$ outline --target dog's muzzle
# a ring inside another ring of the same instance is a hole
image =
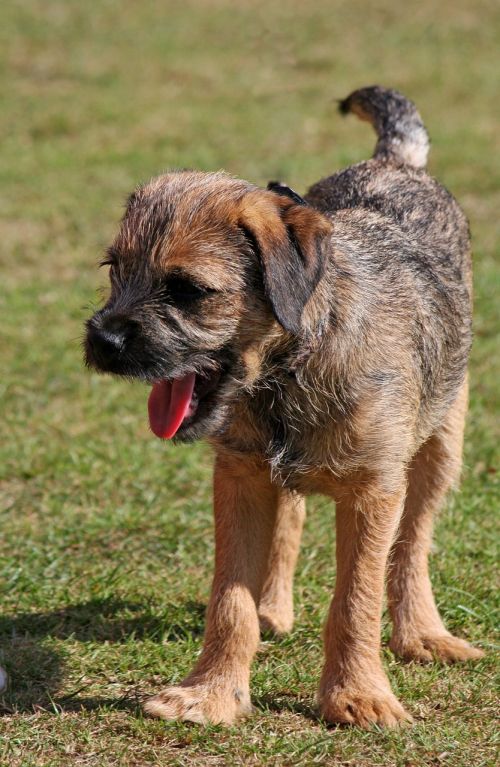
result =
[[[137,328],[136,323],[128,319],[111,315],[96,314],[87,322],[86,351],[86,359],[88,364],[100,370],[113,372],[123,356],[128,344],[136,333]]]

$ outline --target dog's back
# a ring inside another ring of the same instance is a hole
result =
[[[417,240],[422,247],[420,260],[445,280],[470,281],[470,260],[469,231],[466,218],[452,195],[440,184],[425,172],[429,143],[426,130],[414,104],[396,91],[375,86],[356,91],[340,103],[340,111],[345,114],[352,112],[362,119],[371,122],[377,131],[378,141],[372,159],[355,165],[320,181],[312,186],[306,196],[307,201],[322,212],[331,215],[339,211],[358,210],[365,214],[376,213],[383,217],[386,226]]]
[[[415,106],[398,92],[377,87],[358,90],[341,103],[341,111],[354,113],[373,124],[379,137],[373,158],[348,168],[313,185],[305,197],[308,202],[333,221],[336,264],[332,264],[332,295],[335,295],[335,269],[341,261],[346,271],[353,266],[353,279],[365,293],[372,325],[379,323],[380,334],[372,328],[367,331],[376,347],[378,338],[392,338],[387,329],[391,324],[406,329],[405,337],[397,340],[391,353],[397,354],[405,344],[410,347],[421,384],[421,405],[432,423],[439,420],[440,415],[453,400],[464,378],[471,341],[471,268],[468,222],[451,194],[424,170],[428,148],[427,134]],[[386,359],[391,350],[380,344],[380,357]],[[433,414],[435,394],[439,395],[439,410]],[[397,316],[405,318],[404,322],[396,323]]]

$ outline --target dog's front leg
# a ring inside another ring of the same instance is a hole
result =
[[[355,486],[344,486],[337,496],[336,515],[337,539],[337,575],[335,592],[325,630],[325,648],[326,658],[319,691],[319,702],[322,716],[329,722],[349,723],[364,727],[376,723],[389,726],[409,717],[393,694],[381,663],[380,647],[381,616],[386,562],[404,502],[404,487],[398,492],[386,493],[375,483],[361,483]]]
[[[216,549],[215,558],[215,571],[207,617],[207,623],[203,649],[199,660],[191,674],[180,685],[169,687],[145,703],[145,710],[150,714],[168,719],[180,719],[203,723],[232,723],[236,717],[250,712],[249,674],[251,662],[259,643],[259,626],[257,607],[268,561],[279,490],[271,484],[268,470],[252,461],[221,454],[216,460],[214,479],[214,506]]]

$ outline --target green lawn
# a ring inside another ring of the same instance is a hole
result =
[[[500,368],[495,334],[498,330],[500,170],[499,91],[500,8],[494,0],[422,0],[418,3],[345,1],[143,0],[4,0],[0,12],[1,109],[0,113],[1,389],[3,412],[0,427],[0,660],[10,673],[11,686],[0,702],[0,767],[192,765],[371,765],[478,767],[495,764],[495,515],[499,508],[497,412]],[[199,651],[211,572],[210,452],[204,444],[174,448],[150,437],[146,421],[146,388],[86,373],[81,360],[82,323],[98,300],[96,290],[105,277],[95,268],[133,186],[170,166],[226,170],[259,183],[279,177],[301,191],[318,178],[370,154],[375,139],[366,125],[337,117],[334,100],[373,81],[399,88],[417,102],[433,139],[430,168],[458,197],[470,218],[474,242],[476,301],[475,340],[471,368],[472,390],[463,486],[439,521],[432,564],[438,602],[450,628],[488,651],[484,661],[460,667],[402,665],[385,649],[385,663],[394,687],[417,722],[399,731],[329,729],[314,718],[314,695],[322,656],[320,633],[334,579],[332,507],[322,499],[311,499],[296,586],[297,624],[290,638],[264,642],[253,670],[254,716],[236,727],[203,728],[142,718],[140,698],[183,676]]]

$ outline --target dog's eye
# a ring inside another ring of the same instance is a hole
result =
[[[190,280],[186,278],[178,276],[173,276],[168,279],[167,286],[168,295],[174,302],[181,303],[187,303],[192,302],[201,298],[207,294],[209,290],[194,283]]]

